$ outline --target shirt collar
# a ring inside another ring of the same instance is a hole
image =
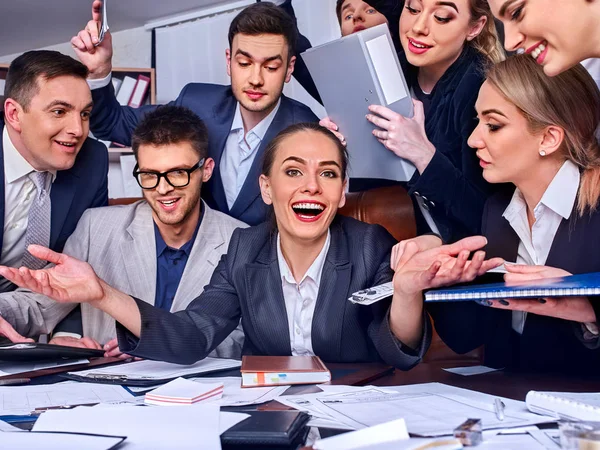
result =
[[[256,125],[253,129],[249,130],[247,134],[251,134],[252,133],[262,141],[275,116],[277,113],[281,103],[281,97],[277,103],[274,109],[260,122]],[[236,106],[234,117],[232,124],[231,131],[239,131],[244,129],[243,122],[241,114],[240,103],[238,102]]]
[[[539,203],[536,208],[541,204],[555,212],[565,219],[569,219],[575,203],[580,182],[580,173],[578,167],[568,159],[557,173],[544,193]],[[517,215],[521,214],[526,207],[526,203],[518,187],[515,191],[511,200],[503,215],[510,222]]]
[[[203,218],[204,210],[204,205],[202,205],[201,208],[200,216],[193,235],[191,239],[178,249],[174,249],[168,246],[165,242],[160,232],[156,222],[154,222],[155,239],[156,248],[156,252],[157,258],[163,254],[166,249],[170,249],[174,251],[183,251],[189,258],[194,244]]]
[[[15,147],[10,138],[8,131],[8,127],[5,125],[2,133],[2,140],[5,171],[5,178],[7,185],[31,173],[36,171]],[[48,171],[52,176],[51,180],[54,182],[57,172],[55,171]]]
[[[330,245],[331,237],[329,229],[328,231],[326,241],[318,256],[313,262],[300,282],[297,284],[286,262],[281,249],[280,239],[280,235],[277,236],[277,254],[280,272],[283,281],[285,281],[291,284],[296,284],[300,285],[307,277],[314,281],[317,286],[319,287],[323,268]]]

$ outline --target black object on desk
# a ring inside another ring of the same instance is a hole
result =
[[[46,360],[77,359],[97,357],[104,357],[104,350],[98,350],[49,344],[31,343],[12,343],[0,345],[0,361],[32,362]]]
[[[221,442],[224,450],[255,450],[295,449],[299,446],[303,445],[309,430],[307,424],[310,418],[308,414],[298,411],[251,411],[250,417],[229,429],[221,435]]]

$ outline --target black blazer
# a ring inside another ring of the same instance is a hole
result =
[[[282,95],[279,109],[261,143],[247,177],[233,206],[229,210],[219,169],[221,156],[231,129],[237,103],[230,86],[198,83],[191,83],[184,87],[176,100],[172,104],[189,108],[203,120],[208,129],[209,141],[209,156],[215,160],[215,169],[211,178],[202,189],[202,196],[209,206],[251,225],[262,223],[266,219],[267,208],[260,195],[259,178],[264,150],[270,141],[281,131],[290,125],[300,122],[314,122],[319,120],[307,106]],[[157,105],[149,105],[138,108],[124,107],[117,102],[112,83],[103,88],[92,90],[94,105],[89,127],[96,137],[130,146],[133,131],[145,114],[156,109]]]
[[[522,336],[512,330],[512,311],[488,308],[472,302],[457,302],[427,306],[438,332],[444,341],[455,351],[463,353],[484,345],[485,365],[521,370],[586,374],[597,373],[600,368],[600,350],[589,348],[579,339],[581,335],[581,324],[539,315],[528,314]],[[575,209],[569,219],[561,222],[546,262],[547,266],[561,268],[574,274],[600,271],[600,241],[597,234],[600,229],[600,211],[580,217]],[[516,261],[519,238],[502,214],[510,202],[515,187],[501,191],[493,196],[486,204],[483,220],[483,233],[488,239],[487,253],[489,257],[501,257],[508,261]],[[596,302],[596,314],[600,313]]]
[[[431,93],[430,106],[425,118],[425,128],[427,136],[436,149],[433,158],[423,173],[416,172],[408,183],[409,194],[422,197],[445,242],[452,242],[467,236],[480,233],[481,221],[484,204],[491,190],[490,185],[483,179],[482,170],[474,150],[468,146],[467,141],[477,124],[476,118],[475,103],[481,86],[484,80],[484,71],[485,57],[469,46],[465,46],[462,54],[449,68],[438,82]],[[403,65],[407,74],[407,82],[411,87],[417,84],[417,70],[404,61]],[[429,230],[420,221],[419,234]]]
[[[183,364],[189,364],[204,358],[235,329],[241,319],[245,335],[243,354],[272,355],[291,355],[288,323],[277,258],[276,241],[277,235],[268,222],[254,227],[234,231],[227,254],[223,256],[204,292],[183,311],[172,314],[136,299],[142,317],[141,338],[137,339],[119,324],[117,331],[120,350],[137,356]],[[431,330],[425,314],[424,334],[416,353],[397,340],[390,329],[388,320],[391,298],[368,306],[359,306],[346,300],[356,291],[390,281],[393,275],[389,265],[390,250],[395,241],[381,226],[362,223],[339,215],[330,226],[331,242],[324,266],[312,326],[312,343],[315,354],[330,362],[356,362],[383,361],[401,369],[409,369],[418,363],[429,346]]]
[[[88,138],[84,143],[71,169],[58,171],[50,192],[51,206],[51,221],[50,248],[55,251],[61,252],[68,238],[76,228],[79,219],[85,210],[93,207],[106,206],[108,202],[107,174],[108,170],[108,153],[105,146],[96,140]],[[0,140],[0,230],[4,230],[5,210],[5,184],[4,151],[1,137]],[[0,133],[4,127],[4,117],[0,115]],[[0,233],[0,250],[3,243],[3,233]]]

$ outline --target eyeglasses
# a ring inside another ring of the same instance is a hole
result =
[[[133,171],[133,175],[142,189],[153,189],[158,186],[162,177],[172,186],[176,188],[186,187],[190,181],[191,175],[194,171],[204,166],[205,158],[202,158],[196,165],[191,168],[181,168],[170,170],[166,172],[143,171],[139,171],[139,167],[137,163]]]

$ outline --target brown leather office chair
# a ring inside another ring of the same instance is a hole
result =
[[[346,194],[346,205],[339,210],[340,214],[355,218],[364,222],[382,225],[398,241],[412,238],[416,236],[416,226],[412,201],[406,190],[400,185]],[[466,364],[482,361],[482,353],[479,349],[464,355],[456,354],[444,343],[434,329],[430,348],[424,358],[425,362],[447,362],[453,365],[465,363]],[[109,200],[109,205],[127,205],[139,200],[141,198],[115,198]]]
[[[346,194],[346,204],[338,213],[369,223],[382,225],[397,241],[416,237],[416,226],[412,201],[406,190],[400,185]],[[460,363],[472,363],[482,361],[482,351],[479,349],[463,355],[453,352],[442,340],[434,329],[430,348],[424,358],[425,362],[447,362],[453,365]]]

